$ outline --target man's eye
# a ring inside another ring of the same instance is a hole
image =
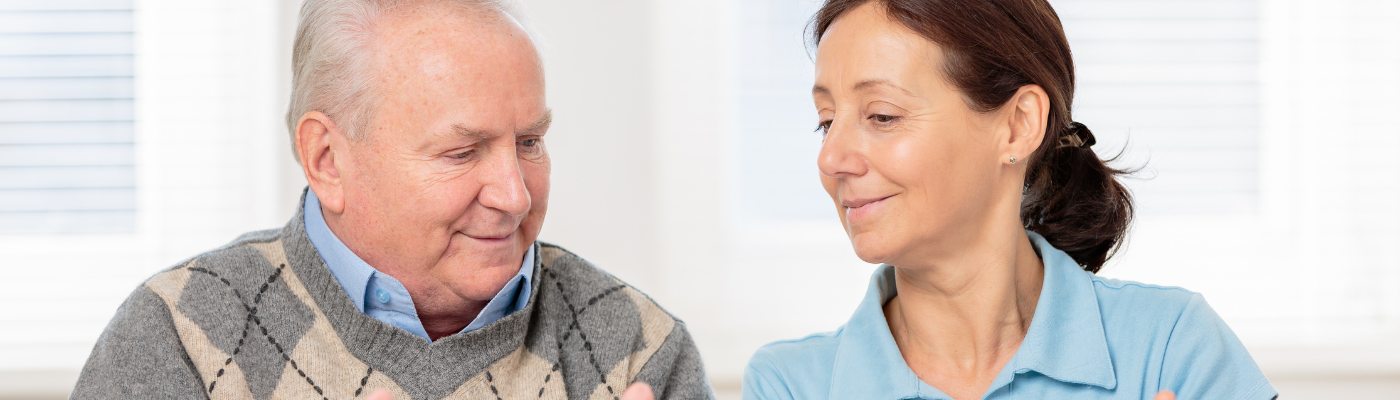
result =
[[[814,132],[820,132],[823,136],[827,135],[831,126],[832,121],[828,120],[826,121],[821,121],[818,125]]]
[[[896,117],[887,115],[874,114],[869,117],[877,122],[882,123],[887,123],[892,121],[896,119]]]
[[[470,156],[473,152],[474,151],[468,151],[464,152],[450,155],[448,157],[455,159],[464,159]]]
[[[536,145],[538,141],[538,139],[527,139],[521,141],[520,144],[527,147],[532,147]]]

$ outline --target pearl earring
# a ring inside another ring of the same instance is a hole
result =
[[[1011,156],[1009,161],[1010,161],[1011,164],[1013,164],[1017,163],[1017,158],[1013,156]]]

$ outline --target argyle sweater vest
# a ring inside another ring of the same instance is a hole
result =
[[[617,399],[630,383],[640,381],[652,385],[658,399],[713,399],[696,349],[684,325],[638,291],[560,247],[541,243],[527,306],[485,327],[431,342],[360,313],[307,238],[300,213],[285,228],[244,234],[232,243],[160,272],[143,284],[121,306],[93,349],[71,397],[75,399],[195,399],[359,399],[379,388],[386,388],[398,399]]]

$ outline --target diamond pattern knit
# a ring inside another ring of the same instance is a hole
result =
[[[643,294],[560,247],[541,242],[531,297],[525,308],[485,327],[430,342],[358,312],[308,240],[299,214],[282,229],[248,233],[229,244],[154,275],[129,297],[101,337],[86,365],[71,398],[347,399],[364,397],[376,388],[387,388],[398,399],[617,399],[631,381],[648,382],[660,399],[713,399],[696,349],[683,323],[671,316]]]

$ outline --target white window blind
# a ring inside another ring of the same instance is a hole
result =
[[[121,233],[134,231],[136,218],[133,85],[133,17],[131,0],[11,0],[0,2],[0,234]]]
[[[1126,153],[1117,166],[1144,166],[1142,173],[1126,182],[1137,198],[1140,215],[1172,215],[1249,214],[1257,210],[1259,182],[1259,12],[1256,0],[1052,0],[1069,40],[1076,65],[1078,83],[1073,117],[1091,128],[1101,143],[1094,148],[1103,157],[1110,157],[1126,147]]]
[[[281,226],[292,214],[301,185],[283,179],[283,172],[293,172],[284,123],[291,22],[299,0],[141,0],[0,0],[0,274],[12,290],[0,291],[0,322],[0,336],[0,377],[14,370],[78,371],[97,338],[123,300],[154,272],[227,242],[244,232]]]

